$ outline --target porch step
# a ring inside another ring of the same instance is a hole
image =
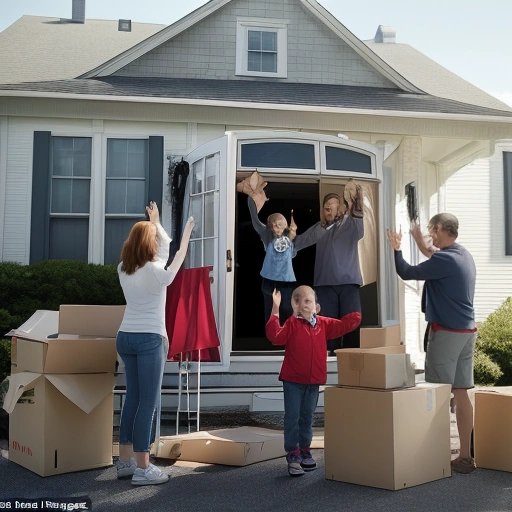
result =
[[[249,410],[252,402],[252,398],[255,393],[264,393],[262,394],[277,392],[281,389],[281,385],[264,387],[265,386],[238,387],[205,387],[200,390],[200,410],[223,407],[240,407]],[[178,404],[178,389],[163,387],[161,392],[162,398],[162,407],[163,411],[176,411]],[[117,413],[121,410],[126,392],[125,387],[117,387],[114,391],[114,409]],[[192,389],[189,391],[190,407],[191,410],[197,410],[197,389]],[[186,399],[186,394],[182,390],[182,405]]]
[[[271,392],[257,392],[253,394],[250,409],[251,412],[284,412],[284,400],[282,391],[275,391]],[[317,410],[323,409],[324,403],[324,387],[321,387],[318,401]]]

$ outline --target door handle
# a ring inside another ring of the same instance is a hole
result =
[[[226,268],[227,272],[231,272],[232,270],[232,257],[231,250],[228,249],[226,252]]]

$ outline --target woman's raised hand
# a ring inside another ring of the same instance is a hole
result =
[[[159,211],[157,203],[151,200],[148,206],[146,206],[146,212],[148,213],[149,219],[151,222],[155,223],[159,223],[160,221]]]

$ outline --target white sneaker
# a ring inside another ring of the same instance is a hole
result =
[[[164,483],[169,480],[169,475],[163,472],[158,468],[152,464],[150,464],[146,469],[138,468],[138,466],[135,470],[131,481],[132,485],[155,485]]]
[[[120,479],[130,477],[132,477],[137,467],[136,464],[135,459],[132,458],[126,461],[120,460],[116,463],[117,474],[117,478]]]
[[[301,457],[292,453],[288,453],[286,457],[288,464],[288,471],[290,476],[294,477],[301,476],[305,474],[305,470],[301,465]]]

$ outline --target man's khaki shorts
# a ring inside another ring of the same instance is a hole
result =
[[[474,387],[473,372],[473,357],[476,337],[476,333],[462,333],[440,330],[436,331],[430,330],[426,355],[425,368],[425,378],[426,382],[451,384],[453,388],[466,389]]]

